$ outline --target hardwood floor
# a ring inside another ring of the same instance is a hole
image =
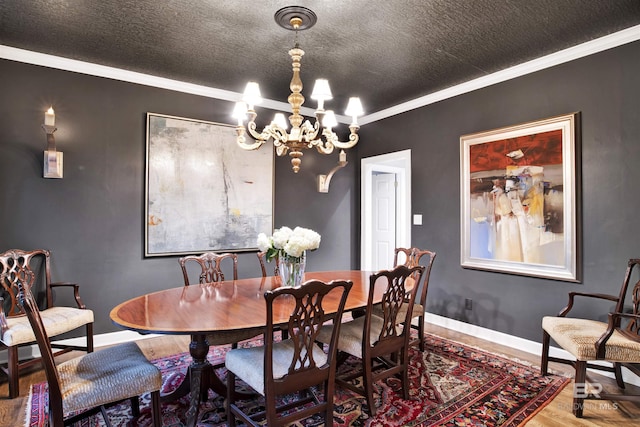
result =
[[[553,401],[527,423],[527,427],[546,426],[615,427],[640,424],[640,405],[629,402],[618,402],[616,409],[610,402],[588,401],[583,419],[576,419],[571,412],[573,388],[571,382]],[[6,398],[8,393],[6,379],[0,385],[0,427],[14,427],[24,425],[27,399],[30,384],[45,381],[44,371],[35,368],[32,372],[24,374],[20,380],[21,396],[13,400]],[[431,325],[427,325],[427,332],[474,346],[537,366],[541,363],[539,356],[499,345],[468,335]],[[185,351],[188,347],[188,337],[164,336],[138,341],[139,345],[150,360],[156,358]],[[591,373],[589,380],[602,383],[606,390],[617,391],[614,380]],[[549,368],[572,377],[573,371],[572,366],[552,363]],[[72,353],[58,358],[74,357],[81,353]],[[634,392],[640,393],[634,386]]]

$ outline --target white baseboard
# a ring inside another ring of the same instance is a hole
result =
[[[427,312],[425,315],[425,323],[429,323],[492,342],[529,353],[541,356],[542,352],[542,344],[534,341],[529,340],[497,331]],[[550,346],[549,355],[553,357],[557,357],[572,360],[576,360],[571,354],[560,348]],[[623,378],[626,383],[640,387],[640,378],[623,368]],[[593,371],[608,377],[614,378],[613,373],[598,371]],[[599,362],[595,361],[589,363],[606,365],[606,362]]]

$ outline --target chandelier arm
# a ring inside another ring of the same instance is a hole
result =
[[[245,136],[245,130],[244,126],[237,126],[236,129],[237,138],[236,141],[239,146],[245,150],[255,150],[259,148],[263,145],[265,141],[258,140],[254,140],[252,144],[247,143],[247,140]]]
[[[357,133],[359,126],[353,126],[353,125],[349,127],[350,130],[349,141],[345,142],[342,142],[337,139],[337,137],[335,141],[332,141],[335,146],[341,149],[347,149],[351,148],[357,144],[359,140],[359,136]]]
[[[266,132],[266,128],[261,132],[257,132],[257,127],[256,122],[252,120],[248,122],[246,127],[248,132],[251,136],[253,138],[257,141],[261,141],[261,144],[267,142],[270,136],[268,132]]]
[[[315,147],[318,152],[324,154],[328,154],[332,153],[335,147],[332,142],[332,138],[337,138],[334,133],[327,129],[324,129],[322,135],[324,139],[321,137],[314,140],[309,143],[309,148]]]
[[[318,135],[320,127],[316,121],[313,126],[307,119],[300,128],[301,132],[301,141],[307,142],[307,147],[310,148],[317,142],[314,142],[318,139]]]

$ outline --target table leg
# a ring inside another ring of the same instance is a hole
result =
[[[189,345],[189,350],[192,360],[185,377],[182,383],[172,392],[161,397],[162,402],[174,401],[186,395],[190,394],[190,403],[189,408],[186,414],[186,426],[191,427],[196,425],[200,402],[204,399],[208,398],[208,389],[210,389],[220,396],[226,397],[227,386],[217,374],[214,368],[207,359],[209,349],[209,345],[206,339],[206,335],[199,335],[191,335],[191,341]],[[238,399],[253,397],[254,393],[235,392]]]
[[[188,370],[188,378],[185,378],[184,383],[188,383],[190,390],[190,405],[186,415],[187,421],[185,426],[191,427],[196,425],[197,417],[200,403],[203,395],[206,395],[209,379],[211,376],[210,371],[212,371],[211,366],[207,359],[207,355],[209,350],[209,346],[205,335],[192,335],[189,347],[190,354],[192,358],[192,362]]]

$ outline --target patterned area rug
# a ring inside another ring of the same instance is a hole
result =
[[[525,365],[503,357],[432,335],[426,335],[427,351],[421,353],[414,346],[411,351],[410,375],[411,381],[410,400],[402,400],[398,381],[391,379],[377,382],[374,393],[379,408],[375,418],[367,416],[365,399],[349,391],[336,387],[334,414],[334,425],[339,426],[366,426],[370,427],[411,426],[517,426],[522,424],[546,405],[571,379],[557,376],[540,377],[538,368]],[[170,392],[182,381],[190,361],[188,352],[152,361],[162,370],[164,382],[163,393]],[[27,427],[47,426],[47,384],[33,384],[29,399]],[[210,391],[209,400],[201,405],[198,427],[226,426],[223,398]],[[185,397],[175,402],[162,405],[163,427],[182,427],[189,400]],[[130,421],[130,408],[128,402],[109,408],[110,420],[114,426],[126,426]],[[138,426],[150,426],[149,395],[144,395],[141,404],[141,415]],[[209,360],[214,364],[222,360],[226,348],[215,347],[209,352]],[[104,426],[102,417],[98,415],[80,422],[78,426]],[[321,426],[323,422],[311,417],[293,426]],[[339,371],[352,369],[357,360],[349,358]],[[257,400],[244,404],[257,408],[261,403]],[[256,345],[255,340],[242,345]],[[224,375],[224,369],[220,369],[218,375]]]

